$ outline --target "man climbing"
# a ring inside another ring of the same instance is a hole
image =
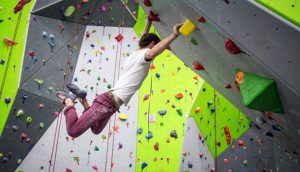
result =
[[[152,60],[166,49],[179,35],[179,29],[183,24],[178,24],[173,27],[173,32],[167,37],[161,41],[159,37],[153,33],[149,33],[152,22],[148,17],[146,26],[139,43],[139,49],[131,54],[127,59],[124,65],[124,73],[115,84],[114,88],[110,89],[109,91],[96,96],[91,106],[90,107],[86,99],[87,92],[79,88],[73,84],[67,84],[67,87],[72,94],[68,94],[61,91],[57,91],[56,96],[66,105],[64,112],[66,119],[66,125],[68,134],[72,137],[75,138],[79,136],[90,128],[94,134],[99,134],[104,129],[110,118],[119,108],[123,104],[127,105],[127,104],[133,95],[141,86],[148,73]],[[74,100],[78,98],[85,110],[82,115],[78,118],[74,104]]]

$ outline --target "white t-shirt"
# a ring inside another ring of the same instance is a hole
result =
[[[124,103],[126,105],[135,92],[139,89],[147,75],[150,67],[151,61],[147,62],[145,59],[145,53],[150,50],[149,48],[145,48],[145,49],[138,50],[134,52],[127,58],[123,67],[124,71],[124,74],[120,76],[119,80],[115,84],[114,88],[111,89]]]

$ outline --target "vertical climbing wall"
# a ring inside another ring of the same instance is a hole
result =
[[[62,113],[59,115],[25,159],[18,169],[26,171],[35,171],[43,168],[48,170],[48,168],[55,171],[64,171],[68,169],[75,171],[95,171],[96,168],[100,171],[120,171],[120,169],[127,169],[127,171],[134,171],[135,167],[136,143],[137,116],[138,110],[138,94],[135,94],[129,103],[127,107],[123,106],[120,111],[129,118],[125,121],[119,119],[119,113],[115,114],[101,134],[95,135],[89,130],[76,139],[73,139],[66,133],[65,118]],[[96,94],[100,94],[108,90],[122,73],[124,61],[137,46],[137,38],[133,29],[129,28],[105,27],[98,27],[88,26],[86,30],[74,75],[73,82],[81,87],[86,89],[88,93],[88,99],[91,104]],[[115,38],[120,33],[124,38],[122,42],[118,42]],[[83,109],[80,104],[76,104],[77,112],[81,113]],[[53,163],[49,168],[49,159]]]

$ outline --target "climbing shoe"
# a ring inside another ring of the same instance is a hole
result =
[[[56,93],[56,97],[61,100],[63,101],[63,104],[67,98],[70,98],[74,103],[77,98],[77,96],[72,94],[68,94],[62,91],[57,91]]]
[[[82,99],[86,98],[87,94],[87,93],[86,91],[81,89],[77,86],[74,84],[71,83],[67,84],[67,88],[70,89],[68,90],[78,97]]]

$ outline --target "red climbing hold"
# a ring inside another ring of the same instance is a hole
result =
[[[196,70],[205,70],[205,69],[201,64],[197,62],[193,62],[193,68]]]
[[[230,89],[233,87],[228,83],[226,83],[225,86],[225,88]]]
[[[206,22],[206,19],[202,16],[200,16],[198,20],[199,22],[204,23]]]
[[[156,21],[159,22],[160,20],[161,19],[157,16],[160,14],[155,14],[151,9],[148,14],[148,19],[152,21]]]
[[[243,146],[244,145],[244,141],[242,140],[238,140],[238,142],[237,142],[239,146]]]
[[[157,143],[155,143],[154,148],[157,152],[159,149],[159,144]]]
[[[72,172],[72,170],[68,168],[67,167],[65,172]]]
[[[215,172],[215,170],[216,169],[212,168],[211,167],[210,172]]]
[[[119,34],[114,38],[118,41],[116,42],[121,42],[122,41],[124,37],[123,38],[122,34]]]
[[[31,1],[32,0],[20,0],[16,6],[14,8],[14,12],[15,14],[22,10],[25,5]]]
[[[181,93],[179,93],[174,96],[178,99],[184,98],[183,97],[185,96]]]
[[[204,154],[203,153],[199,153],[199,157],[202,158]]]
[[[237,54],[241,53],[241,51],[237,45],[229,38],[227,40],[226,38],[225,46],[226,50],[231,54]]]
[[[230,161],[226,158],[223,160],[225,164],[228,164],[229,162]]]
[[[149,0],[143,0],[144,5],[148,7],[151,7],[152,5],[151,1]]]

